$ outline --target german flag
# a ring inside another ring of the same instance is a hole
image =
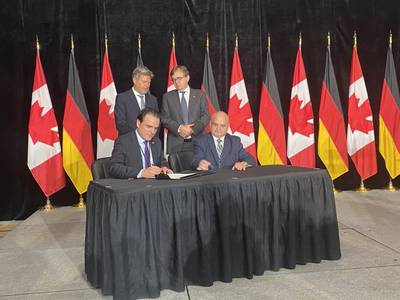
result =
[[[392,52],[391,41],[387,54],[385,77],[383,81],[380,106],[379,119],[379,151],[384,158],[386,167],[392,179],[400,175],[400,101],[398,84]]]
[[[326,53],[325,72],[324,79],[322,84],[319,114],[318,152],[318,154],[324,164],[332,179],[335,179],[348,171],[348,159],[346,143],[346,133],[342,107],[340,101],[338,89],[333,67],[331,57],[329,44]]]
[[[78,192],[82,194],[87,191],[88,184],[92,179],[92,175],[90,169],[94,159],[91,132],[91,126],[79,77],[78,70],[75,63],[74,52],[72,47],[69,62],[69,72],[63,123],[63,139],[62,143],[63,157],[63,165],[65,170]]]
[[[259,125],[257,151],[258,159],[261,165],[278,165],[287,164],[286,153],[286,143],[284,122],[280,99],[277,85],[275,73],[270,51],[270,47],[268,45],[267,57],[265,71],[265,78],[261,88],[261,94],[259,114]]]

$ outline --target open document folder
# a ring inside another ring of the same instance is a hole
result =
[[[211,170],[207,171],[202,171],[184,172],[180,173],[162,174],[156,175],[156,179],[165,179],[176,180],[190,178],[197,177],[205,175],[207,175],[215,173],[215,171]]]

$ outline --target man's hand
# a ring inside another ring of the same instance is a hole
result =
[[[166,174],[171,174],[174,172],[172,170],[166,167],[162,167],[161,169],[161,173]]]
[[[160,167],[156,166],[151,166],[151,167],[144,169],[143,170],[141,176],[144,178],[153,178],[157,175],[161,173],[162,169]]]
[[[192,135],[193,133],[192,126],[193,128],[194,124],[181,124],[179,127],[178,131],[179,135],[183,138],[186,138]]]
[[[232,168],[232,170],[237,170],[239,171],[246,170],[247,167],[251,167],[250,166],[247,162],[236,162]]]
[[[197,168],[197,170],[207,171],[208,170],[210,165],[212,164],[206,160],[201,160],[199,163],[199,164]]]

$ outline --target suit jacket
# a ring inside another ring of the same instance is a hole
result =
[[[244,161],[251,165],[255,166],[256,162],[252,155],[245,151],[239,137],[228,134],[225,135],[224,144],[221,156],[219,159],[213,137],[211,134],[206,134],[194,139],[193,143],[194,153],[193,152],[192,166],[194,169],[198,167],[200,160],[205,159],[211,163],[210,169],[223,168],[232,168],[235,163],[238,162]]]
[[[117,95],[116,100],[115,111],[114,109],[116,127],[118,131],[119,135],[127,133],[136,129],[136,124],[137,116],[141,109],[138,104],[136,97],[132,89],[126,91]],[[145,96],[145,106],[155,109],[157,111],[159,111],[158,103],[155,97],[148,92]]]
[[[138,173],[143,169],[143,163],[140,146],[136,135],[136,131],[132,131],[118,137],[115,142],[110,163],[110,175],[115,178],[137,178]],[[158,137],[154,137],[149,143],[151,149],[153,160],[153,165],[162,166],[166,165],[166,162],[162,154],[161,142]]]
[[[179,126],[183,123],[180,100],[177,89],[172,91],[168,92],[163,95],[162,104],[161,120],[164,127],[169,129],[167,145],[167,153],[178,151],[181,149],[184,142],[183,138],[179,136],[178,131]],[[189,115],[188,114],[190,124],[194,123],[192,138],[203,133],[205,128],[208,123],[210,118],[205,94],[200,90],[190,88],[190,93],[188,109]]]

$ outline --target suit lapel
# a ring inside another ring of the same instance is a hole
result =
[[[226,134],[224,139],[223,150],[222,148],[221,159],[221,163],[223,166],[223,161],[224,159],[231,150],[232,146],[232,142],[228,134]]]
[[[179,118],[180,118],[181,123],[183,123],[183,120],[181,106],[180,102],[179,93],[177,90],[174,90],[173,93],[173,97],[174,97],[172,101],[173,101],[173,104],[174,102],[177,109]]]
[[[136,131],[132,131],[132,142],[133,144],[132,151],[136,151],[139,155],[133,155],[138,158],[138,161],[140,161],[142,167],[143,165],[143,161],[142,157],[141,148],[138,141],[136,134]]]
[[[157,154],[156,144],[154,140],[151,140],[149,143],[152,155],[153,160],[153,164],[158,166],[161,163],[158,160],[158,152]]]
[[[133,102],[133,104],[138,110],[139,111],[141,110],[139,105],[138,102],[138,101],[132,89],[130,91],[130,97]]]
[[[213,155],[214,163],[212,164],[216,164],[216,168],[219,164],[219,159],[213,137],[211,134],[208,134],[208,138],[207,138],[211,151],[212,157]]]
[[[195,114],[195,108],[194,110],[193,106],[196,105],[196,98],[197,98],[193,90],[193,89],[190,88],[190,94],[188,106],[188,110],[189,114],[188,115],[189,123],[194,123],[195,119],[196,121],[197,116],[193,116],[194,112]]]

